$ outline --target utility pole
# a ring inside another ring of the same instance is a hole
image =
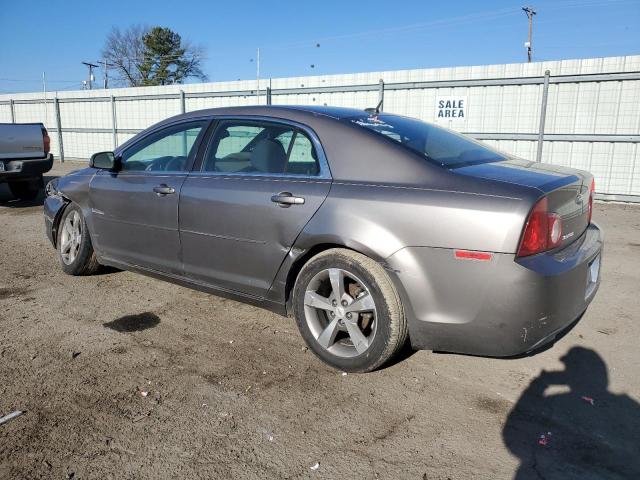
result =
[[[104,68],[104,82],[103,87],[104,89],[108,89],[108,67],[107,60],[105,59],[103,60]]]
[[[89,62],[80,62],[83,64],[87,66],[88,68],[88,75],[89,73],[88,80],[88,89],[92,90],[92,84],[94,79],[93,72],[93,68],[97,68],[100,66]]]
[[[108,63],[106,58],[101,61],[98,61],[98,63],[102,62],[104,70],[104,75],[103,86],[104,90],[109,88],[108,81],[108,70],[109,68],[114,66],[115,65],[111,64]]]
[[[530,63],[532,60],[532,32],[533,16],[537,14],[532,7],[526,6],[522,8],[528,18],[529,23],[528,36],[528,41],[524,44],[527,50],[528,62]]]
[[[46,126],[48,122],[47,115],[47,99],[46,78],[46,73],[42,72],[43,95],[44,116],[44,122],[45,126]]]

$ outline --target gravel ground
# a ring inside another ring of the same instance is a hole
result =
[[[594,302],[577,326],[551,348],[532,357],[505,360],[426,352],[406,352],[398,362],[372,374],[344,375],[325,366],[306,349],[293,321],[262,310],[130,273],[110,271],[89,278],[64,276],[44,232],[40,201],[28,204],[11,201],[6,185],[0,189],[0,417],[18,409],[26,413],[0,427],[0,478],[405,478],[424,479],[501,478],[640,478],[640,349],[640,206],[597,203],[594,216],[607,235],[602,286]],[[79,166],[69,162],[54,167],[51,177]]]

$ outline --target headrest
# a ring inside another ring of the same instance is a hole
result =
[[[251,165],[257,170],[264,173],[284,173],[287,157],[286,153],[281,143],[276,140],[270,139],[263,139],[256,145],[251,154],[250,161]]]

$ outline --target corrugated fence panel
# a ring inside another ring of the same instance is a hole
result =
[[[11,106],[10,104],[6,104],[4,105],[0,105],[0,123],[11,123],[12,119],[11,114]]]
[[[165,99],[151,99],[127,101],[119,100],[116,101],[117,120],[117,127],[124,129],[135,129],[142,130],[149,126],[167,118],[181,113],[179,99]]]
[[[93,132],[64,132],[64,146],[65,156],[72,158],[88,159],[94,153],[102,151],[108,151],[113,150],[113,137],[112,133]]]
[[[111,104],[106,102],[78,102],[60,103],[60,111],[61,123],[63,128],[103,129],[112,127]],[[50,126],[54,127],[55,123]],[[65,136],[64,140],[66,140],[66,131]]]

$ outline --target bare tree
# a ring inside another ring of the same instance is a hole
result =
[[[139,25],[134,25],[123,31],[117,27],[113,27],[107,37],[102,53],[103,58],[116,69],[117,73],[115,77],[116,82],[122,85],[131,86],[137,86],[141,85],[142,77],[139,67],[144,58],[144,45],[143,38],[149,28]]]
[[[192,77],[206,80],[206,76],[202,70],[202,62],[204,58],[204,48],[181,40],[181,36],[167,28],[157,27],[151,28],[139,25],[134,25],[123,31],[115,26],[108,35],[102,53],[103,57],[117,72],[115,79],[117,84],[128,86],[162,85],[172,83],[182,83],[188,78]]]

